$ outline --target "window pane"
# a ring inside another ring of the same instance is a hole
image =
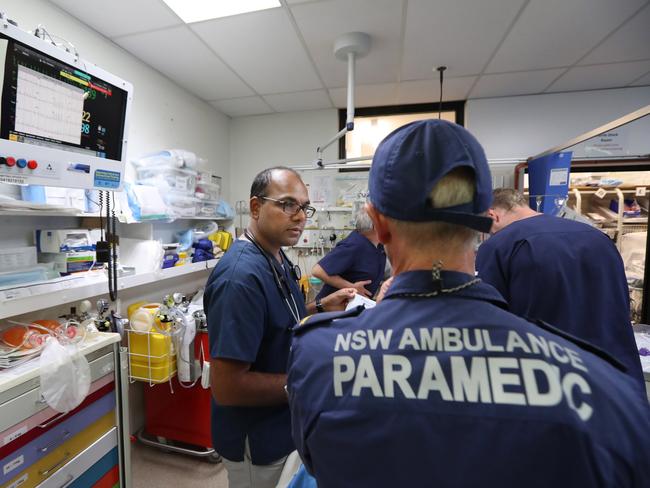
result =
[[[417,113],[397,115],[355,117],[354,122],[355,127],[353,131],[346,134],[345,138],[346,150],[346,157],[350,158],[373,155],[378,145],[384,137],[397,128],[409,123],[420,120],[434,118],[438,118],[438,112],[430,112],[428,113]],[[456,122],[456,115],[455,111],[442,111],[441,118],[452,122]]]

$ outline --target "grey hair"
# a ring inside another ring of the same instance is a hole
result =
[[[407,238],[412,248],[426,249],[434,242],[450,245],[468,245],[473,243],[478,233],[471,228],[455,224],[435,221],[431,222],[416,222],[391,219],[400,233]],[[474,173],[469,167],[457,167],[440,179],[430,194],[430,201],[433,208],[445,208],[473,201],[476,186]]]
[[[500,208],[509,212],[516,207],[528,207],[529,205],[528,199],[520,192],[514,189],[508,188],[498,188],[493,190],[493,201],[491,207],[494,208]]]
[[[363,233],[372,231],[374,228],[372,221],[369,216],[365,208],[361,207],[356,213],[355,222],[355,227],[357,231]]]

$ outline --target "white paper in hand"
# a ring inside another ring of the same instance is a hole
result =
[[[358,306],[362,305],[367,309],[376,307],[376,302],[360,294],[356,294],[352,300],[346,305],[346,310],[349,310]]]

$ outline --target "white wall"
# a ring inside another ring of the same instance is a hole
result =
[[[50,33],[64,38],[73,43],[83,58],[134,84],[134,100],[130,117],[129,144],[127,157],[131,159],[156,150],[177,147],[189,149],[209,160],[211,168],[226,181],[230,180],[229,167],[229,127],[230,119],[211,106],[176,85],[158,72],[143,63],[112,42],[45,0],[3,0],[0,8],[24,30],[32,31],[41,23]],[[223,196],[229,198],[227,184]],[[106,2],[105,8],[110,8],[110,2]]]
[[[315,159],[317,146],[323,144],[338,132],[338,114],[336,109],[321,110],[243,117],[232,119],[230,129],[230,189],[231,201],[245,200],[248,205],[250,186],[255,175],[265,168],[278,165],[292,166],[303,165]],[[324,160],[332,160],[338,158],[338,145],[335,143],[324,152]]]
[[[489,159],[509,158],[523,160],[555,146],[644,106],[650,104],[650,86],[620,89],[590,91],[501,98],[468,100],[466,107],[466,126],[478,139],[484,147]],[[649,142],[650,138],[646,135],[627,142],[643,153],[650,152]]]

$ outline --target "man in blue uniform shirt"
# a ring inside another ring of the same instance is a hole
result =
[[[376,232],[366,211],[363,207],[357,212],[355,224],[356,229],[349,236],[338,243],[336,247],[320,260],[312,269],[312,275],[320,279],[325,283],[317,297],[321,299],[339,289],[350,287],[355,288],[359,294],[372,298],[378,290],[384,276],[386,265],[386,257],[383,247],[378,241]]]
[[[530,208],[526,198],[515,189],[495,189],[489,214],[494,220],[491,231],[495,234],[478,248],[476,268],[481,279],[495,287],[507,301],[511,312],[523,317],[541,319],[606,351],[624,364],[630,375],[638,381],[643,395],[645,390],[640,361],[630,321],[629,290],[621,257],[613,242],[602,232],[586,224],[538,213]]]
[[[223,458],[228,474],[230,488],[275,488],[287,455],[295,449],[290,435],[290,417],[285,390],[287,361],[291,338],[291,328],[307,314],[318,311],[343,309],[347,301],[354,296],[354,290],[344,289],[324,299],[317,310],[315,303],[305,304],[297,284],[298,273],[280,247],[295,245],[301,235],[307,217],[311,217],[315,211],[309,204],[307,189],[296,172],[287,168],[277,167],[265,170],[257,175],[251,187],[250,209],[251,221],[243,237],[237,240],[223,256],[207,282],[204,298],[204,307],[207,318],[211,356],[210,377],[213,397],[212,420],[212,435],[214,448]]]
[[[319,488],[372,487],[551,487],[642,487],[650,481],[650,415],[648,404],[638,395],[634,381],[606,354],[545,324],[534,324],[505,311],[505,301],[495,289],[474,277],[474,250],[476,231],[487,232],[492,222],[485,215],[491,201],[491,178],[482,147],[463,127],[444,121],[429,120],[412,123],[392,132],[377,148],[370,171],[368,210],[394,270],[394,280],[381,302],[371,310],[326,314],[306,319],[296,330],[289,361],[288,389],[294,440],[307,469],[315,476]]]

